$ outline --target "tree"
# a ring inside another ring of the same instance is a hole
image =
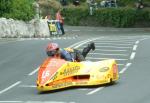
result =
[[[11,5],[13,0],[0,0],[0,17],[1,17],[6,14],[11,12]]]
[[[22,20],[26,21],[32,19],[35,13],[34,14],[34,10],[32,4],[34,0],[0,0],[0,8],[1,6],[0,10],[1,14],[0,16],[2,17],[2,16],[7,18],[11,18],[15,19]]]

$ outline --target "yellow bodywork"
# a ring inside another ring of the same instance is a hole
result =
[[[38,77],[37,82],[37,89],[40,91],[47,91],[59,89],[74,86],[88,86],[104,84],[114,82],[118,80],[119,76],[118,71],[118,67],[116,61],[113,59],[108,59],[110,60],[106,60],[94,62],[89,61],[77,62],[66,62],[50,77],[49,78],[45,83],[41,84],[39,80],[40,77]],[[47,75],[48,77],[48,72]]]

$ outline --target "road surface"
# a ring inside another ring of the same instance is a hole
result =
[[[117,29],[105,28],[75,27],[68,27],[66,30],[67,33],[66,36],[37,39],[0,39],[0,103],[150,103],[150,67],[150,47],[149,49],[150,41],[150,33],[149,29]],[[86,59],[92,61],[103,60],[108,58],[112,58],[116,59],[119,67],[119,72],[120,78],[115,85],[109,86],[102,86],[91,88],[79,88],[69,89],[57,92],[49,93],[45,93],[41,94],[37,92],[36,85],[37,71],[39,66],[46,57],[45,48],[48,42],[56,42],[62,47],[70,47],[77,48],[81,50],[91,41],[95,42],[96,46],[96,50],[89,53]]]

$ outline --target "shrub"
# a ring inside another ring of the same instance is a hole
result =
[[[81,25],[98,26],[121,27],[129,27],[133,26],[140,21],[141,22],[146,22],[149,26],[150,24],[150,10],[143,10],[139,11],[135,9],[131,8],[105,8],[96,10],[94,15],[90,16],[87,8],[65,8],[63,11],[64,17],[65,15],[65,20],[66,24],[73,25]]]
[[[6,11],[4,8],[4,11],[2,15],[3,17],[16,19],[21,20],[27,21],[32,19],[34,15],[34,11],[32,6],[33,0],[10,0],[9,2],[5,2],[4,6],[7,5]],[[10,3],[11,1],[11,5]]]

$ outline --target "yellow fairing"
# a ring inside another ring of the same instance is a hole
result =
[[[37,80],[37,89],[40,91],[45,91],[54,90],[58,89],[63,88],[74,86],[87,86],[98,85],[102,84],[111,83],[117,81],[119,77],[118,71],[118,67],[115,60],[114,59],[111,59],[102,61],[94,62],[89,61],[77,62],[68,62],[62,65],[57,71],[46,83],[41,85],[39,82],[39,80]]]

